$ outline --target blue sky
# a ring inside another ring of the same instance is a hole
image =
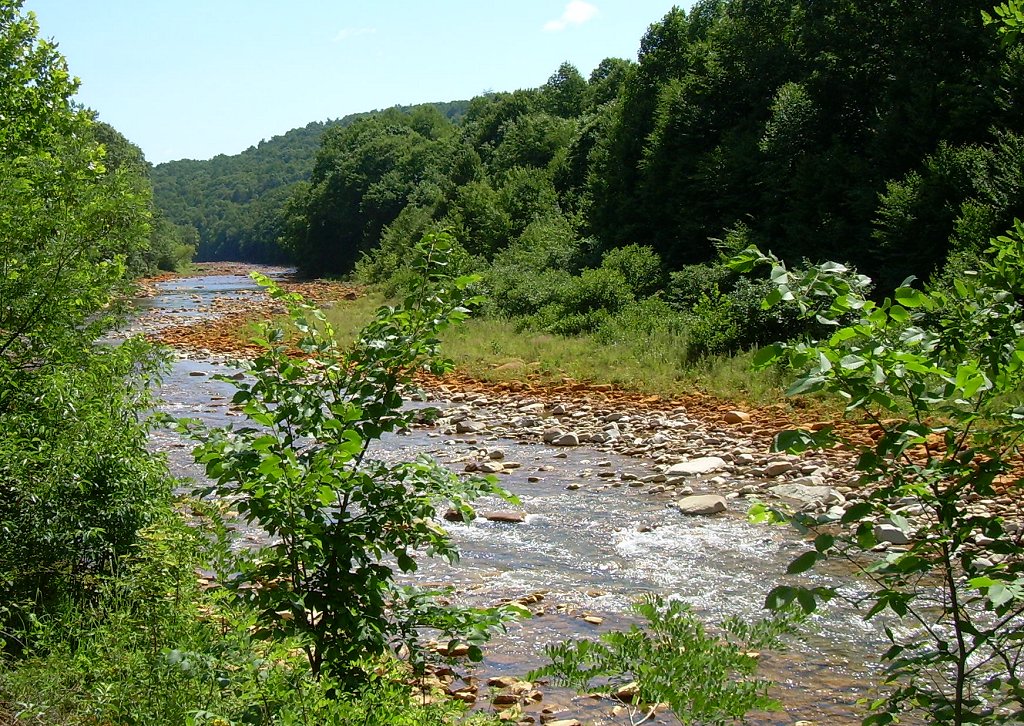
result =
[[[398,0],[206,0],[25,0],[23,10],[36,12],[42,37],[56,40],[73,73],[83,81],[77,100],[98,111],[101,117],[142,148],[150,162],[230,154],[307,123],[390,106],[468,98],[482,93],[540,86],[566,60],[586,75],[606,56],[634,59],[643,33],[673,7],[670,0],[526,0],[493,2]]]

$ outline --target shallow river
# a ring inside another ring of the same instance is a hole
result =
[[[545,615],[518,624],[492,642],[480,673],[519,675],[543,663],[542,645],[570,638],[586,637],[631,623],[625,613],[630,602],[646,592],[683,599],[711,622],[732,614],[758,618],[766,592],[782,580],[786,565],[805,546],[787,529],[748,524],[739,514],[685,518],[654,496],[624,485],[618,488],[569,490],[565,488],[599,464],[641,475],[651,473],[650,462],[588,450],[585,446],[568,448],[474,436],[442,436],[428,429],[386,437],[374,452],[379,459],[399,460],[427,452],[443,462],[460,459],[479,447],[499,450],[523,466],[500,480],[519,497],[528,516],[524,525],[481,521],[448,525],[463,554],[455,569],[422,558],[418,578],[422,583],[454,585],[461,602],[483,605],[544,590]],[[787,710],[751,719],[753,723],[774,724],[808,720],[818,724],[860,723],[852,702],[865,694],[873,674],[865,663],[884,648],[882,635],[851,611],[832,606],[825,617],[816,617],[802,642],[795,642],[787,653],[765,656],[762,673],[779,684],[776,694]],[[234,388],[209,376],[226,368],[208,361],[180,359],[174,365],[162,388],[163,408],[172,414],[204,418],[210,425],[237,424],[242,420],[227,407]],[[239,276],[209,276],[159,283],[160,294],[144,303],[160,321],[177,323],[202,317],[214,299],[242,295],[253,284]],[[196,479],[203,472],[191,462],[190,446],[171,432],[155,432],[153,446],[167,453],[175,474]],[[610,719],[606,705],[583,699],[572,708],[586,723],[629,723]],[[570,695],[547,691],[546,699],[568,704]],[[605,618],[598,627],[581,620],[583,614]],[[508,505],[493,503],[492,509],[509,509]],[[852,579],[843,588],[854,594]]]

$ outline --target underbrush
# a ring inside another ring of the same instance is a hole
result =
[[[459,703],[417,704],[405,682],[403,663],[388,659],[362,665],[373,675],[359,693],[343,695],[330,678],[313,679],[298,640],[269,642],[250,637],[257,613],[229,601],[220,590],[203,588],[196,569],[205,559],[203,536],[175,515],[143,531],[140,545],[119,574],[105,578],[94,601],[86,603],[68,601],[22,635],[27,647],[21,657],[0,663],[0,722],[16,724],[178,724],[222,726],[249,724],[399,724],[409,726],[438,726],[456,721],[472,724],[490,724],[486,713],[467,718]]]

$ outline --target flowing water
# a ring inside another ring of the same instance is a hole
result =
[[[682,599],[711,622],[732,614],[757,619],[767,591],[783,580],[786,566],[806,546],[787,529],[750,524],[739,514],[686,518],[640,488],[620,487],[567,489],[600,463],[618,470],[649,474],[649,462],[587,450],[473,436],[444,436],[425,428],[404,435],[387,435],[374,452],[378,458],[395,461],[426,453],[445,463],[461,459],[480,447],[501,449],[506,459],[523,463],[500,482],[520,498],[528,519],[521,524],[478,521],[447,524],[463,554],[456,568],[422,558],[417,582],[455,587],[459,603],[486,605],[540,591],[544,593],[545,614],[513,626],[490,645],[481,673],[519,675],[543,663],[543,644],[590,636],[632,623],[626,612],[630,603],[647,592]],[[794,643],[787,653],[765,655],[762,673],[780,684],[776,692],[787,711],[755,717],[753,723],[793,723],[801,719],[830,724],[860,723],[852,704],[874,681],[869,655],[885,649],[877,626],[865,624],[855,613],[837,606],[814,618],[803,642]],[[229,407],[232,385],[210,379],[214,372],[230,372],[211,361],[177,360],[162,386],[163,408],[174,415],[203,418],[209,425],[237,424],[241,420]],[[178,321],[202,316],[216,297],[245,297],[253,284],[239,276],[208,276],[161,283],[159,295],[144,304]],[[175,475],[199,478],[203,472],[191,462],[190,445],[168,431],[158,431],[152,445],[167,454]],[[572,707],[589,723],[609,723],[606,705],[586,707]],[[839,574],[817,576],[823,581],[840,582],[847,594],[856,594],[856,582]],[[597,627],[581,620],[584,613],[605,619]],[[477,509],[509,509],[508,504],[484,502]],[[255,532],[241,532],[242,539],[256,540]]]

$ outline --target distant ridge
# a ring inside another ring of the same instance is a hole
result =
[[[224,260],[243,260],[257,262],[283,262],[276,244],[281,210],[294,185],[309,178],[323,133],[329,128],[349,125],[359,119],[381,111],[376,110],[348,115],[340,119],[314,122],[262,141],[235,155],[218,155],[208,160],[183,159],[162,163],[152,169],[155,205],[174,223],[194,227],[198,236],[197,261]],[[460,121],[468,107],[469,101],[450,101],[394,107],[405,112],[421,107],[434,107],[453,122]]]

